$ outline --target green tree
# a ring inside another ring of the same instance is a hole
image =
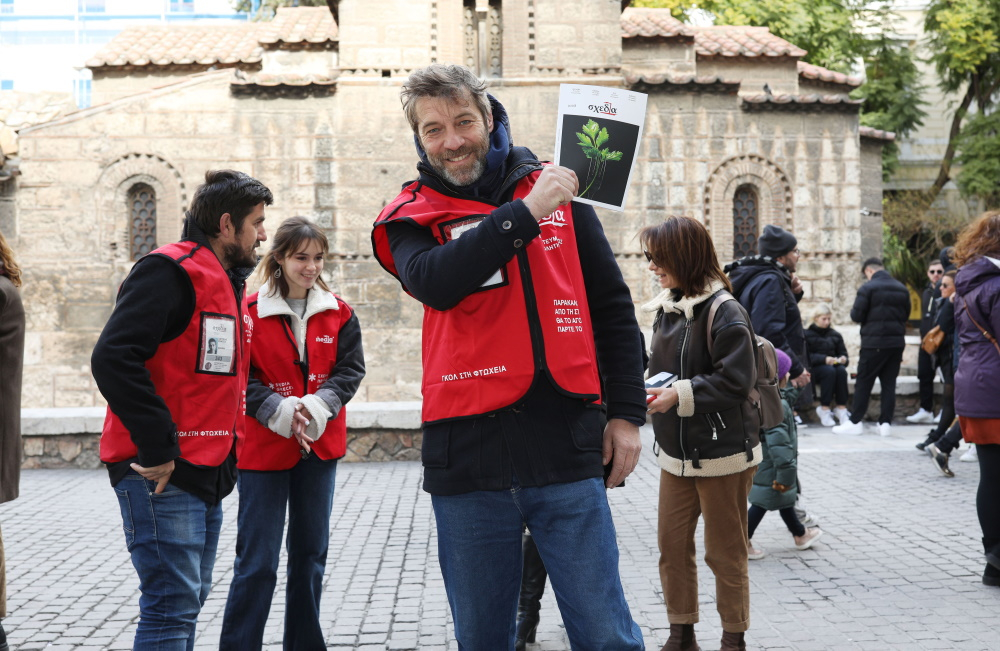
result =
[[[338,8],[339,0],[233,0],[234,11],[251,14],[251,20],[269,20],[273,18],[277,9],[281,7],[316,6],[328,6],[335,19],[338,19]],[[258,8],[254,11],[255,4]]]
[[[896,133],[900,139],[919,127],[926,114],[921,96],[923,90],[913,53],[913,44],[892,37],[898,18],[881,0],[760,0],[752,3],[741,0],[633,0],[635,6],[668,8],[680,20],[692,21],[700,10],[717,24],[759,26],[767,26],[771,32],[805,50],[804,61],[847,74],[864,68],[867,83],[852,93],[853,97],[864,100],[861,115],[861,124]],[[898,145],[889,142],[883,149],[883,175],[888,176],[898,165]]]
[[[981,198],[987,210],[1000,209],[1000,113],[995,112],[990,114],[981,114],[971,118],[963,128],[956,144],[958,151],[956,158],[961,167],[957,182],[964,195]]]

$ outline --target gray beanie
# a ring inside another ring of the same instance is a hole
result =
[[[777,226],[771,225],[767,225],[758,239],[758,251],[760,255],[769,256],[773,258],[781,257],[796,248],[797,244],[797,240],[794,235],[783,229]]]

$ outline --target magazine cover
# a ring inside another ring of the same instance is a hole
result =
[[[624,209],[644,124],[647,98],[645,94],[623,89],[574,84],[561,84],[555,148],[555,164],[573,169],[579,178],[580,188],[576,201],[620,211]]]

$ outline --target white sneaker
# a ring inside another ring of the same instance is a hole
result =
[[[759,560],[765,557],[766,554],[763,548],[755,548],[751,540],[748,544],[748,560]]]
[[[839,407],[834,410],[834,415],[838,420],[840,425],[846,425],[850,420],[850,413],[847,409],[842,407]]]
[[[917,424],[929,424],[936,422],[934,414],[921,407],[916,413],[906,417],[906,422]]]
[[[977,462],[978,458],[977,448],[976,448],[975,444],[970,444],[969,449],[961,456],[959,460],[963,462]]]
[[[880,423],[878,426],[879,435],[882,437],[887,437],[891,436],[891,427],[890,423]]]
[[[820,424],[825,427],[833,427],[837,424],[829,408],[825,407],[819,407],[816,412],[819,417]]]
[[[848,421],[847,423],[833,427],[832,432],[839,435],[857,436],[863,434],[863,425],[861,422],[855,423]]]

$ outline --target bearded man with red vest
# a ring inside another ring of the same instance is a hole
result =
[[[120,504],[127,546],[140,581],[140,616],[133,649],[182,651],[193,648],[198,614],[209,592],[222,520],[221,500],[234,489],[236,474],[234,447],[236,434],[243,426],[252,326],[246,305],[245,281],[257,264],[256,248],[265,240],[264,208],[274,200],[265,185],[239,171],[207,171],[204,184],[197,188],[185,220],[182,240],[159,248],[138,260],[120,288],[115,307],[92,354],[92,373],[109,406],[99,449]]]
[[[631,297],[593,208],[571,202],[580,187],[576,175],[567,168],[541,164],[528,149],[512,146],[506,111],[471,72],[459,66],[434,65],[412,73],[401,91],[405,113],[415,135],[419,175],[383,211],[373,226],[373,248],[379,261],[423,307],[423,488],[431,494],[437,524],[439,557],[460,649],[504,649],[512,647],[522,563],[521,530],[527,525],[560,598],[563,618],[573,649],[643,649],[642,637],[625,600],[618,569],[618,550],[605,488],[620,484],[636,465],[641,447],[638,428],[645,421],[642,346]]]

